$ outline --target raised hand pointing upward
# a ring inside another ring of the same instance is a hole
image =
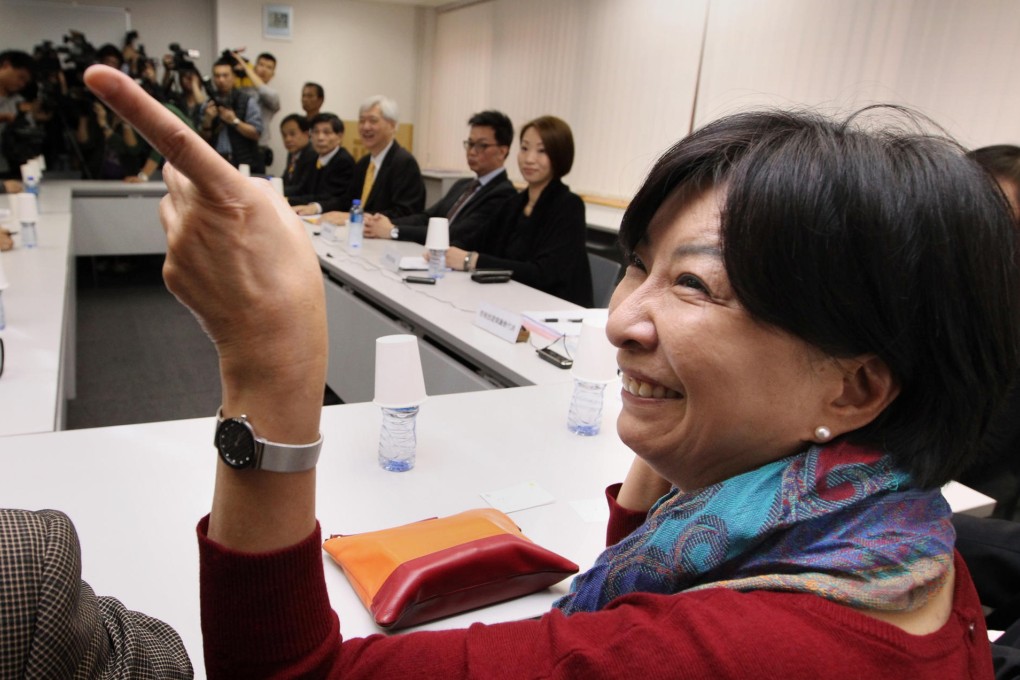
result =
[[[168,289],[192,310],[214,342],[219,353],[224,416],[247,415],[261,437],[280,443],[302,444],[317,440],[327,354],[323,287],[318,262],[305,229],[284,199],[273,191],[267,181],[244,178],[207,143],[120,71],[95,65],[86,71],[85,84],[146,138],[169,162],[163,173],[169,192],[159,206],[168,248],[163,273]],[[235,549],[254,551],[286,546],[305,538],[314,528],[314,470],[306,473],[235,472],[220,463],[209,531],[210,538]]]

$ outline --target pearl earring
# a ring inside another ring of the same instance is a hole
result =
[[[818,426],[814,432],[816,439],[823,441],[828,441],[832,435],[830,429],[824,426]]]

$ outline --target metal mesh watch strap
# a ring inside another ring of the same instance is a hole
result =
[[[244,420],[251,429],[255,442],[255,462],[251,469],[258,469],[275,472],[299,472],[309,470],[315,467],[321,450],[323,440],[321,432],[314,443],[296,445],[271,442],[255,434],[254,427],[245,414],[233,418]],[[219,424],[231,418],[224,418],[221,405],[217,412],[217,423]]]

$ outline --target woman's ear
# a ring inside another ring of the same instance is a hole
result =
[[[849,359],[837,359],[836,362],[843,375],[842,388],[825,407],[826,427],[831,428],[831,435],[835,436],[861,428],[876,419],[900,393],[900,385],[886,363],[876,355],[867,354]]]

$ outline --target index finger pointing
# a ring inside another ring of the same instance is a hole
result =
[[[146,93],[138,84],[121,72],[107,66],[93,65],[86,70],[84,79],[87,86],[139,132],[205,195],[240,196],[248,187],[245,179],[206,142],[165,107]]]

